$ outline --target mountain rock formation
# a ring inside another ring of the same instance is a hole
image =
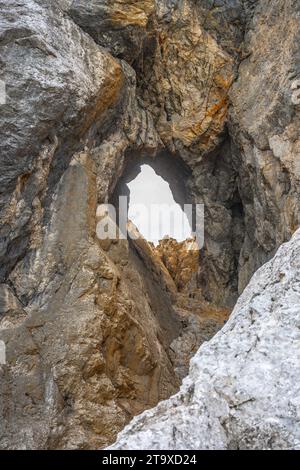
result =
[[[165,402],[135,418],[120,435],[118,441],[111,449],[234,449],[300,449],[299,409],[300,343],[299,321],[300,301],[300,231],[298,230],[290,242],[283,245],[272,260],[258,270],[241,296],[226,326],[209,342],[203,345],[192,360],[189,375],[184,381],[179,393]]]
[[[0,101],[0,340],[6,349],[6,364],[0,364],[0,449],[92,449],[109,446],[133,416],[178,392],[190,356],[224,324],[230,311],[256,270],[273,257],[279,246],[290,238],[300,224],[300,142],[299,138],[300,72],[299,66],[300,8],[298,0],[91,0],[0,0],[0,86],[6,90],[6,102]],[[136,446],[136,429],[150,429],[156,423],[148,446],[155,445],[163,420],[177,420],[187,426],[191,415],[196,415],[204,431],[217,429],[216,437],[194,440],[194,426],[180,438],[167,435],[163,445],[233,448],[285,448],[299,446],[295,430],[299,413],[297,354],[299,313],[297,260],[299,233],[290,244],[281,248],[276,258],[255,275],[223,330],[197,354],[182,393],[170,401],[177,406],[172,412],[167,402],[145,415],[125,432]],[[188,254],[179,259],[165,240],[156,251],[144,240],[99,240],[96,234],[98,204],[111,202],[125,191],[124,185],[146,160],[168,181],[178,203],[205,203],[205,244],[190,265]],[[191,404],[180,405],[181,398]]]

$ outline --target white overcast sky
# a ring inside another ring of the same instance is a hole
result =
[[[167,235],[181,241],[191,236],[191,229],[187,217],[184,213],[179,205],[175,201],[168,183],[162,178],[148,165],[142,165],[140,174],[132,181],[128,185],[130,192],[130,202],[128,218],[135,224],[143,236],[148,240],[157,244],[160,239]],[[164,207],[157,206],[162,204]]]

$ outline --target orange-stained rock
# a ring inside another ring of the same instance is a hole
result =
[[[196,241],[193,239],[189,239],[182,242],[177,242],[175,239],[166,237],[160,241],[157,247],[155,247],[155,251],[166,267],[176,285],[178,290],[181,291],[188,287],[189,283],[196,274],[199,267],[199,250]]]

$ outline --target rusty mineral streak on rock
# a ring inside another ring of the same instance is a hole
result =
[[[136,25],[144,28],[146,27],[150,17],[155,11],[155,0],[118,0],[110,2],[109,9],[110,16],[113,23],[118,25],[121,27],[125,27],[131,25]]]

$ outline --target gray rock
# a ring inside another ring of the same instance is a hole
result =
[[[136,58],[140,55],[143,49],[143,43],[146,39],[147,33],[147,25],[154,10],[154,0],[149,0],[137,2],[132,1],[118,2],[107,0],[95,0],[88,2],[81,0],[74,0],[66,9],[71,18],[99,44],[107,49],[116,57],[121,58],[132,64]]]
[[[16,297],[10,287],[4,284],[0,284],[0,315],[4,315],[12,313],[12,314],[22,312],[22,306],[21,304]]]
[[[243,290],[255,270],[264,262],[270,258],[281,243],[289,239],[300,223],[299,205],[300,201],[299,184],[300,174],[299,105],[294,103],[296,89],[292,89],[296,79],[300,77],[298,44],[300,37],[300,7],[297,2],[276,0],[268,3],[259,2],[245,40],[245,48],[249,54],[240,64],[238,78],[232,88],[230,95],[232,105],[229,120],[230,131],[234,144],[232,148],[234,166],[238,173],[238,187],[245,215],[245,236],[239,260],[239,292]],[[278,34],[278,23],[283,26]]]
[[[191,0],[121,0],[84,2],[79,0],[0,0],[0,79],[6,83],[7,103],[0,105],[0,340],[6,344],[7,363],[0,368],[0,447],[4,449],[95,448],[109,445],[131,417],[175,393],[179,385],[174,368],[182,378],[186,365],[170,355],[170,343],[186,358],[191,354],[190,342],[197,344],[213,335],[215,324],[191,321],[184,336],[173,305],[172,282],[153,258],[146,244],[100,243],[96,236],[96,204],[111,200],[118,182],[132,164],[164,154],[167,162],[162,171],[166,176],[171,165],[180,170],[172,185],[181,179],[189,201],[206,203],[206,235],[194,286],[199,297],[214,306],[232,306],[258,267],[271,258],[278,246],[289,239],[300,223],[299,208],[299,4],[294,0],[224,0],[195,2]],[[192,447],[194,437],[199,447],[215,448],[298,447],[294,424],[298,401],[289,395],[288,386],[297,398],[296,342],[297,272],[292,266],[292,259],[283,247],[278,259],[291,267],[279,283],[275,278],[276,260],[261,272],[239,303],[232,320],[211,344],[206,344],[192,364],[191,376],[169,415],[169,404],[160,406],[166,423],[184,423],[184,440],[167,426],[166,445]],[[198,417],[202,435],[187,434],[192,418]],[[290,246],[298,262],[298,234]],[[281,302],[287,303],[289,315],[282,317]],[[260,295],[264,300],[263,306],[255,304]],[[282,356],[286,346],[288,365]],[[261,382],[264,373],[270,383]],[[214,358],[220,358],[218,369]]]
[[[32,229],[30,225],[38,200],[43,200],[46,195],[51,196],[51,187],[59,178],[75,150],[84,146],[90,127],[104,126],[110,115],[103,113],[109,105],[109,98],[112,102],[118,100],[118,72],[120,81],[122,73],[119,64],[101,49],[51,2],[39,2],[32,0],[13,1],[0,1],[1,13],[0,33],[1,43],[0,59],[1,63],[0,79],[6,84],[7,99],[5,104],[1,106],[0,125],[0,140],[1,144],[0,205],[1,222],[0,237],[0,279],[4,279],[18,260],[25,254]],[[114,89],[115,93],[107,94],[107,88]],[[113,81],[117,87],[111,87]]]
[[[190,372],[177,395],[135,418],[119,436],[117,442],[109,449],[149,449],[153,450],[166,449],[178,450],[215,449],[300,449],[300,431],[299,424],[300,402],[299,380],[300,374],[300,334],[299,330],[300,314],[300,231],[298,231],[289,243],[283,245],[272,260],[259,269],[240,298],[227,324],[210,342],[203,345],[191,362]]]

